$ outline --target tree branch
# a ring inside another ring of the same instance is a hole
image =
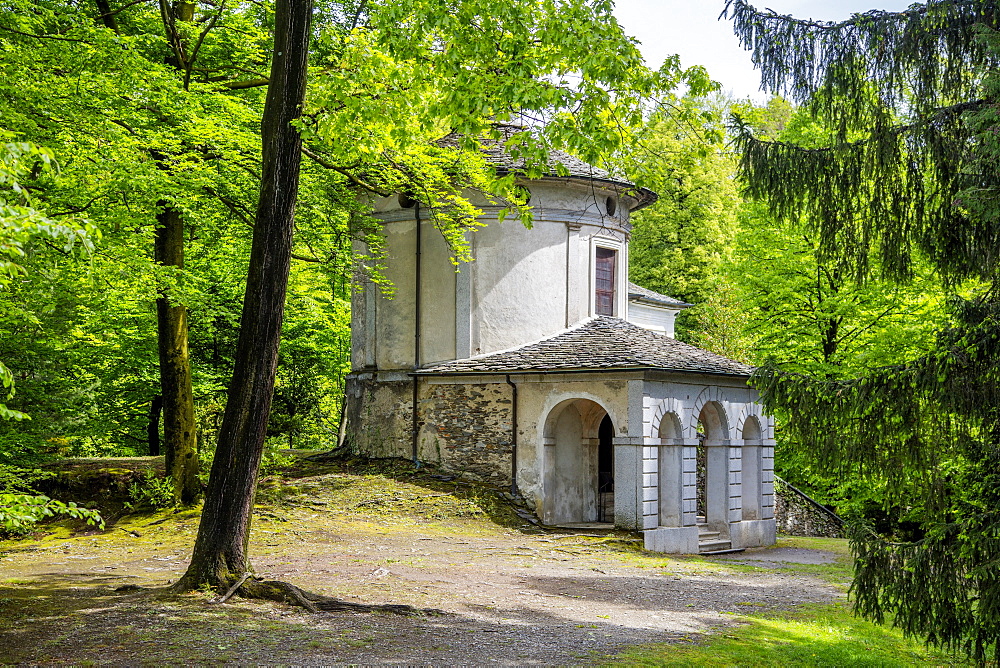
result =
[[[219,6],[199,35],[189,57],[187,65],[185,68],[184,85],[186,91],[189,86],[193,66],[197,58],[198,53],[206,36],[214,27],[225,8],[225,0],[222,0]]]
[[[132,0],[121,7],[117,9],[105,12],[99,15],[98,18],[104,19],[108,17],[112,17],[129,8],[135,5],[155,1],[153,0]]]
[[[41,35],[32,33],[24,32],[0,25],[0,30],[20,35],[37,39],[46,39],[69,42],[91,44],[86,40],[54,36],[52,35]]]
[[[230,90],[239,90],[260,87],[267,86],[269,83],[269,78],[263,78],[225,83],[224,86]]]
[[[348,170],[337,166],[321,156],[313,152],[303,144],[301,148],[301,152],[308,157],[324,168],[336,171],[346,177],[353,183],[375,194],[382,196],[386,196],[390,195],[377,187],[362,180]]]

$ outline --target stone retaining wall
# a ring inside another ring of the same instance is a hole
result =
[[[798,493],[779,478],[775,477],[775,516],[778,533],[793,536],[827,537],[836,538],[843,537],[843,529],[840,523]]]

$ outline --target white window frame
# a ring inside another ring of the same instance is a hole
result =
[[[611,237],[594,235],[590,238],[589,251],[589,263],[588,267],[589,277],[588,283],[589,289],[589,307],[588,312],[591,317],[596,316],[596,259],[597,247],[615,251],[616,255],[615,278],[614,317],[627,319],[628,289],[628,263],[627,242]]]

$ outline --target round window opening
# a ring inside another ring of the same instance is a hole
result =
[[[606,200],[606,209],[607,215],[611,216],[615,215],[617,208],[618,203],[616,197],[609,196]]]
[[[416,205],[416,200],[409,195],[405,193],[400,193],[398,196],[398,203],[401,208],[412,208]]]

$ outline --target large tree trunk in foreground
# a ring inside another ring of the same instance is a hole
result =
[[[312,0],[277,0],[275,8],[275,41],[269,88],[262,121],[263,164],[261,185],[233,376],[206,495],[206,499],[190,566],[175,588],[183,591],[205,584],[223,590],[249,570],[247,550],[253,502],[271,402],[291,256],[293,221],[299,177],[301,138],[290,122],[299,116],[304,98]]]
[[[164,436],[165,471],[173,480],[175,501],[185,505],[193,504],[201,492],[198,477],[199,465],[190,362],[188,348],[187,310],[185,306],[171,304],[169,297],[162,295],[157,301],[158,341]],[[157,217],[158,223],[155,240],[155,259],[161,265],[184,269],[184,226],[181,212],[167,205]]]

